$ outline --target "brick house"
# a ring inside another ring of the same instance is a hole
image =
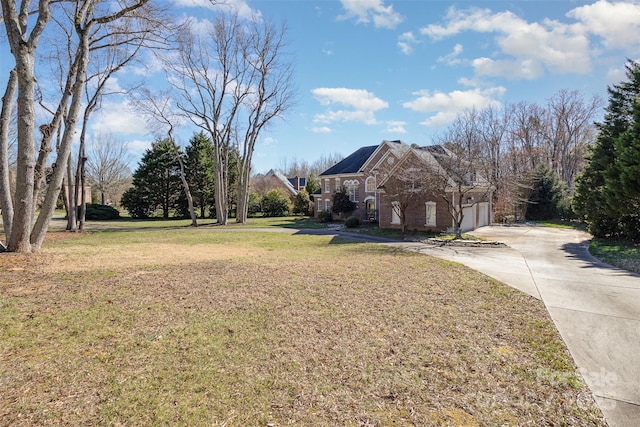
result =
[[[400,141],[384,141],[377,146],[363,147],[324,172],[319,176],[320,194],[315,194],[316,212],[331,208],[331,202],[334,192],[343,186],[356,206],[352,214],[362,220],[378,221],[380,228],[401,228],[401,214],[405,216],[405,226],[407,230],[445,231],[454,225],[450,209],[451,205],[458,206],[464,214],[461,226],[462,231],[468,231],[489,224],[491,220],[491,186],[476,173],[470,174],[461,185],[457,185],[456,180],[444,172],[446,160],[451,158],[452,154],[440,146],[416,147],[407,145]],[[433,171],[438,169],[446,182],[438,186],[446,188],[445,193],[430,190],[424,186]],[[406,185],[413,180],[416,184],[415,190],[393,191],[394,182],[401,181]]]
[[[379,207],[377,184],[378,175],[385,166],[384,162],[389,165],[402,157],[403,153],[410,148],[400,141],[385,141],[378,145],[362,147],[318,176],[318,182],[321,190],[315,194],[315,213],[325,210],[330,210],[334,193],[344,187],[350,199],[355,205],[355,209],[352,214],[364,220],[377,220]]]

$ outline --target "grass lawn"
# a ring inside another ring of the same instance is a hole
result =
[[[82,235],[50,232],[40,255],[0,254],[0,425],[69,425],[338,426],[439,425],[445,426],[544,425],[606,425],[541,302],[460,265],[375,244],[354,243],[327,236],[291,235],[279,233],[218,233],[213,226],[199,229],[95,232]]]
[[[589,249],[592,255],[607,263],[632,272],[640,273],[640,245],[628,242],[604,239],[594,238],[591,242]]]

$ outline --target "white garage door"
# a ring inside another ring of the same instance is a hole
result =
[[[478,222],[476,226],[481,227],[489,225],[489,203],[487,202],[483,202],[478,204]]]
[[[468,206],[470,207],[464,207],[463,210],[463,220],[461,226],[462,233],[463,232],[469,231],[474,229],[474,210],[473,206]]]

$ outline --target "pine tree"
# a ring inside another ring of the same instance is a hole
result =
[[[213,143],[202,131],[193,135],[189,142],[189,146],[185,148],[186,160],[185,164],[187,179],[193,195],[195,204],[200,210],[200,217],[204,218],[206,209],[213,205],[215,187],[214,186],[214,150]]]
[[[170,210],[176,208],[178,199],[182,188],[179,173],[179,165],[176,159],[174,145],[167,139],[154,142],[151,148],[146,151],[140,161],[136,170],[133,175],[133,187],[126,191],[123,195],[121,203],[133,217],[142,218],[152,216],[156,209],[161,209],[163,218],[168,219]]]
[[[634,120],[634,105],[640,94],[640,63],[629,60],[626,66],[628,81],[622,82],[609,88],[609,102],[603,123],[598,123],[599,134],[596,143],[592,148],[588,157],[588,163],[583,174],[578,181],[574,201],[574,209],[588,224],[590,232],[597,237],[633,238],[628,233],[637,225],[636,210],[630,200],[634,195],[630,181],[634,173],[633,152],[639,150],[637,139],[632,137],[633,129],[637,129],[637,114]],[[626,189],[622,182],[627,182]]]

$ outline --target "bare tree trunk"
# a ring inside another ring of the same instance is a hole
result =
[[[34,117],[34,99],[35,87],[34,64],[34,51],[25,44],[20,44],[19,53],[15,55],[16,59],[17,79],[18,86],[17,113],[19,118],[17,126],[18,136],[18,144],[16,174],[18,178],[16,181],[14,221],[12,225],[12,233],[8,242],[8,250],[14,252],[31,252],[32,248],[29,239],[34,211],[34,174],[35,170]]]
[[[2,212],[4,232],[7,239],[11,236],[12,225],[14,218],[14,210],[11,189],[9,159],[9,131],[11,120],[14,98],[17,86],[17,73],[15,69],[10,72],[5,93],[2,99],[2,107],[0,115],[0,208]]]
[[[80,199],[81,203],[79,217],[79,225],[78,227],[80,231],[83,231],[86,217],[86,206],[87,200],[86,202],[85,185],[85,166],[86,158],[84,154],[84,148],[83,148],[80,167],[81,167],[80,176],[80,187],[82,190]]]
[[[175,151],[175,155],[179,165],[180,171],[180,177],[188,204],[189,211],[191,220],[191,226],[196,227],[198,226],[197,221],[197,217],[195,213],[194,205],[193,200],[188,182],[186,177],[183,160],[179,153],[178,148],[175,143],[172,137],[170,137]]]
[[[216,157],[214,165],[214,184],[215,196],[216,218],[218,224],[223,225],[228,225],[228,159],[223,157],[219,146],[216,150]]]
[[[237,188],[237,198],[236,221],[238,223],[246,224],[248,213],[249,184],[250,174],[250,170],[251,162],[243,159],[239,165],[239,170]]]
[[[76,231],[77,227],[76,221],[77,205],[77,188],[76,184],[72,170],[72,166],[70,161],[68,161],[66,169],[66,189],[63,184],[63,191],[65,191],[65,197],[67,201],[66,208],[67,206],[67,222],[66,231]]]
[[[64,123],[64,131],[58,152],[56,167],[53,172],[43,205],[32,231],[30,240],[33,248],[38,251],[42,243],[52,216],[61,189],[64,173],[70,156],[72,140],[75,133],[75,128],[82,104],[83,89],[86,79],[86,70],[89,59],[89,35],[91,27],[78,30],[80,39],[78,47],[76,62],[78,66],[73,87],[70,107]]]

